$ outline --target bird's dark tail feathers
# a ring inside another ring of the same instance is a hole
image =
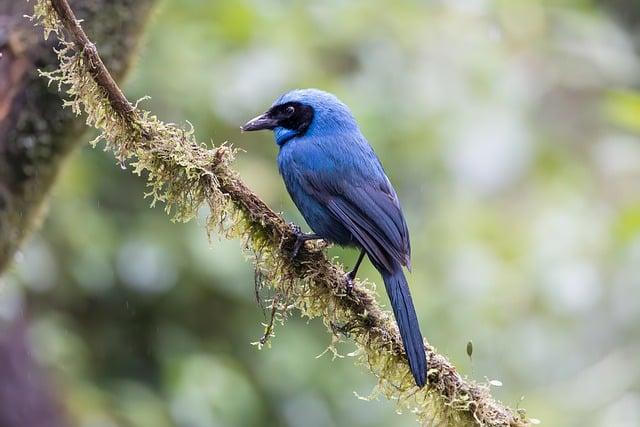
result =
[[[408,285],[401,266],[397,265],[393,272],[384,271],[383,268],[381,272],[391,304],[409,362],[410,368],[416,383],[419,387],[423,387],[426,383],[427,363],[423,340],[414,306],[412,300]]]

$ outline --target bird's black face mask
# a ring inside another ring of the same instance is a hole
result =
[[[298,102],[289,102],[283,104],[275,105],[263,114],[251,120],[240,128],[244,131],[254,131],[267,129],[272,130],[277,127],[281,127],[296,131],[297,136],[304,134],[310,125],[313,119],[314,111],[312,107]]]

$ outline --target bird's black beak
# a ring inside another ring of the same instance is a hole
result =
[[[263,114],[252,119],[242,126],[241,127],[241,131],[255,131],[267,129],[271,130],[278,126],[278,120],[270,116],[270,112],[268,111]]]

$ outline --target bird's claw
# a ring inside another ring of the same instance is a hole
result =
[[[346,291],[347,295],[352,295],[353,290],[355,282],[354,283],[355,278],[355,274],[354,273],[353,275],[354,271],[350,272],[345,275],[346,279]]]
[[[296,258],[305,241],[304,238],[298,235],[297,237],[296,235],[296,241],[294,242],[293,249],[291,253],[291,258],[294,259]]]
[[[296,224],[290,221],[289,226],[291,230],[294,235],[299,236],[303,235],[303,233],[299,225]]]
[[[297,224],[291,223],[289,225],[296,239],[293,245],[293,248],[291,254],[291,259],[295,259],[305,242],[305,236],[300,227]]]
[[[313,233],[303,233],[300,228],[300,227],[290,222],[290,227],[296,239],[294,243],[291,255],[292,259],[296,257],[306,241],[316,240],[320,240],[323,238],[318,235]]]

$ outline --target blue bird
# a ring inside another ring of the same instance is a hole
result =
[[[349,108],[332,94],[316,89],[292,90],[277,99],[268,111],[241,126],[242,131],[273,130],[276,142],[279,147],[278,166],[288,191],[295,204],[314,233],[303,234],[297,229],[298,239],[294,248],[294,257],[305,240],[323,239],[343,246],[359,247],[361,251],[354,268],[348,275],[348,282],[352,283],[365,254],[382,276],[399,329],[412,374],[419,388],[426,383],[427,363],[422,336],[403,267],[410,269],[410,244],[408,231],[399,200],[375,153],[361,132]]]

